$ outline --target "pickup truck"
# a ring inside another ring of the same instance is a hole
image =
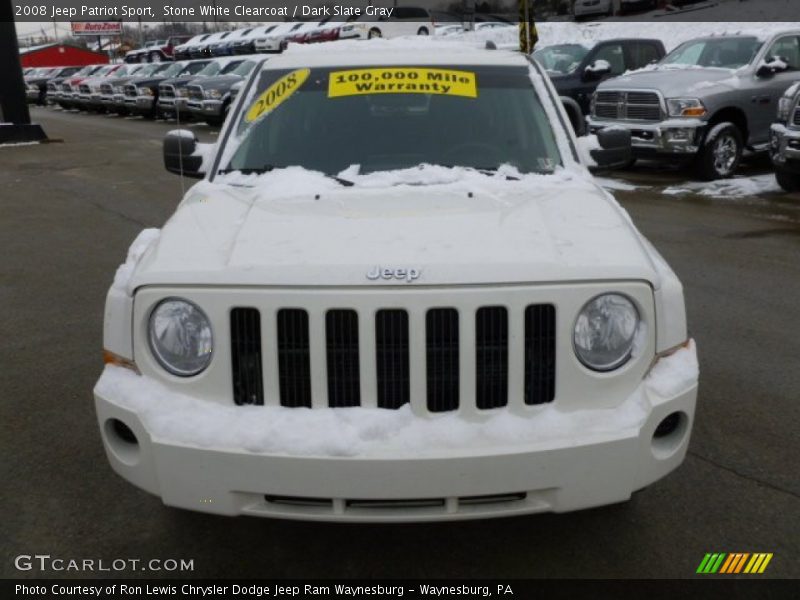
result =
[[[149,42],[142,48],[137,49],[127,52],[124,59],[127,63],[147,62],[161,62],[174,60],[174,49],[193,37],[190,35],[178,35],[172,36],[165,40],[160,40]]]
[[[800,80],[787,90],[779,102],[777,120],[771,127],[771,135],[770,154],[774,167],[777,181],[782,188],[789,192],[800,192]]]
[[[692,40],[680,45],[657,64],[601,83],[593,96],[591,114],[588,121],[590,133],[609,127],[624,128],[632,133],[634,156],[683,162],[692,165],[701,179],[710,180],[730,177],[734,175],[744,152],[766,152],[770,139],[770,129],[779,100],[785,91],[795,80],[800,69],[800,31],[785,31],[762,38],[757,35],[712,36]]]
[[[626,39],[621,38],[600,41],[593,45],[580,43],[559,44],[544,47],[535,51],[532,55],[546,70],[562,99],[576,133],[581,136],[585,129],[585,116],[589,114],[592,95],[601,82],[629,71],[637,70],[662,59],[666,53],[663,43],[658,39],[635,38]]]

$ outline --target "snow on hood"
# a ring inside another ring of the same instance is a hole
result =
[[[630,72],[601,84],[598,89],[602,90],[613,89],[656,89],[660,91],[667,97],[684,95],[688,92],[697,92],[714,87],[724,87],[728,89],[733,89],[739,85],[739,80],[735,75],[737,70],[718,68],[688,66],[682,65],[659,65]]]
[[[469,169],[425,166],[413,169],[358,175],[354,167],[339,175],[355,184],[347,188],[332,178],[297,167],[278,170],[260,176],[233,174],[213,182],[203,181],[191,189],[135,272],[130,289],[149,284],[292,285],[389,285],[393,282],[368,282],[365,274],[376,266],[420,269],[417,285],[504,283],[609,279],[648,280],[657,285],[655,270],[630,219],[614,200],[581,171],[561,169],[554,175],[521,175],[509,167],[489,176]]]
[[[627,399],[615,408],[564,412],[551,403],[530,415],[517,415],[507,408],[492,411],[477,422],[454,413],[423,417],[413,415],[409,404],[395,410],[372,408],[288,408],[277,406],[236,406],[204,401],[172,391],[157,381],[120,367],[107,365],[96,386],[95,393],[137,414],[154,440],[199,447],[294,456],[388,456],[392,458],[409,454],[421,456],[457,448],[477,453],[485,449],[496,453],[501,446],[512,450],[515,445],[545,444],[563,440],[570,443],[578,437],[617,435],[628,430],[639,430],[651,409],[653,400],[672,397],[688,390],[697,383],[699,372],[694,341],[670,356],[659,360],[651,372]]]

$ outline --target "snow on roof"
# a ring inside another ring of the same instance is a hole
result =
[[[410,38],[380,39],[357,41],[340,41],[333,44],[290,44],[286,52],[270,61],[270,68],[318,67],[344,65],[456,64],[487,65],[513,65],[524,66],[528,63],[519,52],[500,50],[485,50],[485,43],[453,41],[441,41],[433,37],[415,36]]]

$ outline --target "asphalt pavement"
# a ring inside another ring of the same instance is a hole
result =
[[[800,577],[800,319],[800,196],[773,193],[741,198],[708,198],[697,194],[665,195],[662,189],[688,179],[688,173],[645,166],[611,176],[639,187],[615,193],[639,227],[665,257],[684,282],[691,334],[696,339],[701,363],[701,383],[695,427],[687,460],[676,472],[639,493],[628,503],[567,514],[439,524],[399,525],[345,525],[209,516],[170,508],[116,476],[105,461],[90,393],[102,368],[102,324],[105,293],[132,240],[143,227],[160,227],[178,204],[181,180],[162,169],[160,145],[169,123],[34,108],[34,117],[58,143],[0,148],[0,414],[4,518],[0,522],[2,577],[50,577],[77,574],[15,569],[14,556],[40,553],[67,559],[161,558],[193,559],[195,577],[367,577],[396,578],[469,577],[515,578],[534,577],[691,577],[706,552],[774,552],[765,577]],[[204,125],[193,126],[203,140],[213,139],[217,132]],[[767,166],[758,160],[746,168],[747,173],[767,173]]]

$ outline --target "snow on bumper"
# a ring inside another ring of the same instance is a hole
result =
[[[791,129],[781,124],[776,123],[771,126],[771,139],[770,152],[773,163],[784,168],[800,173],[800,129]]]
[[[706,123],[696,119],[681,119],[675,118],[656,123],[619,121],[612,121],[594,118],[590,116],[587,120],[590,133],[594,134],[605,128],[623,128],[631,131],[631,138],[634,155],[643,156],[654,154],[681,155],[696,154],[699,150]]]
[[[173,506],[228,515],[244,514],[318,520],[409,521],[479,518],[551,511],[560,512],[625,501],[631,493],[665,476],[682,462],[688,445],[697,391],[698,369],[695,346],[692,342],[672,355],[660,359],[631,396],[614,409],[563,412],[549,405],[531,417],[500,410],[477,422],[453,415],[424,418],[413,415],[408,407],[394,411],[378,409],[302,409],[220,406],[171,392],[158,383],[120,367],[107,366],[93,392],[107,457],[118,474]],[[674,427],[667,435],[654,436],[657,428],[671,414]]]

